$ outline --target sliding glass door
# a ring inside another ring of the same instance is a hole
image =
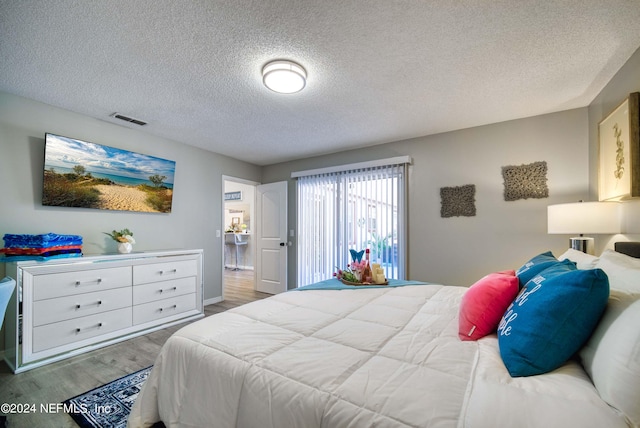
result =
[[[403,279],[405,274],[406,217],[406,163],[393,164],[298,176],[297,189],[298,211],[298,287],[330,278],[338,267],[343,268],[351,261],[349,249],[359,251],[369,247],[372,263],[379,263],[385,270],[386,278]]]

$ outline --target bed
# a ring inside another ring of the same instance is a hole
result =
[[[185,326],[165,343],[127,421],[131,427],[150,426],[161,420],[167,427],[478,427],[640,427],[640,259],[607,249],[599,258],[570,250],[553,260],[575,266],[576,271],[605,271],[611,291],[607,303],[581,347],[557,368],[539,375],[511,376],[501,353],[506,324],[504,315],[499,329],[475,340],[461,340],[461,309],[467,292],[480,286],[467,288],[416,282],[396,282],[384,287],[362,288],[319,286],[291,291],[235,308]],[[639,252],[640,243],[623,244],[626,254]]]

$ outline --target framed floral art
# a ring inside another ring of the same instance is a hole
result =
[[[640,93],[633,93],[600,122],[598,126],[599,144],[599,159],[598,172],[599,200],[618,200],[640,196],[640,112],[639,105]]]

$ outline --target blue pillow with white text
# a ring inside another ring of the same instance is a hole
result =
[[[522,291],[507,310],[501,321],[497,331],[500,354],[507,369],[512,377],[537,375],[554,370],[562,365],[578,351],[590,336],[597,324],[607,304],[609,295],[609,284],[607,275],[601,269],[577,270],[573,263],[558,263],[544,270],[527,282]]]
[[[516,275],[519,280],[521,289],[530,280],[542,271],[561,262],[553,255],[551,251],[547,251],[534,257],[527,262],[516,271]]]

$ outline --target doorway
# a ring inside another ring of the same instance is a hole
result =
[[[255,232],[256,218],[255,199],[257,183],[233,177],[223,176],[223,272],[222,295],[223,300],[227,297],[238,297],[254,294],[256,287],[255,264]]]

